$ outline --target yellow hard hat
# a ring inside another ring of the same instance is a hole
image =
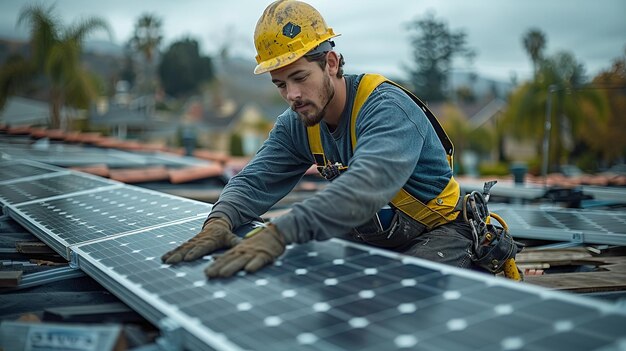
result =
[[[278,0],[268,6],[257,23],[254,35],[254,40],[257,53],[256,60],[258,64],[254,70],[254,74],[261,74],[291,64],[322,43],[339,35],[334,33],[317,10],[308,4],[299,1],[289,0]]]

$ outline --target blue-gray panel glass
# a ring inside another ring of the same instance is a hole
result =
[[[209,205],[204,204],[155,192],[150,192],[132,187],[123,187],[116,189],[96,192],[52,200],[22,205],[17,208],[33,221],[62,239],[69,244],[73,244],[161,224],[195,216],[202,213],[208,213],[210,209]]]
[[[207,164],[207,162],[190,158],[185,158],[178,156],[172,156],[155,152],[126,152],[118,150],[107,149],[85,146],[61,144],[50,144],[46,148],[38,149],[28,145],[23,145],[18,147],[6,146],[1,147],[0,151],[12,156],[13,159],[27,159],[33,161],[64,167],[88,165],[92,165],[96,163],[101,163],[106,164],[110,167],[135,167],[149,165],[177,166],[190,165]]]
[[[109,181],[99,180],[95,178],[73,174],[65,174],[57,176],[39,179],[35,181],[26,181],[7,184],[0,187],[0,202],[7,204],[18,204],[24,202],[65,194],[86,190],[95,189],[101,187],[116,184]]]
[[[52,170],[27,164],[15,163],[8,163],[0,167],[0,182],[10,180],[50,173],[54,172]]]
[[[290,247],[277,263],[258,272],[225,280],[207,280],[202,271],[210,262],[209,258],[173,266],[162,264],[159,256],[196,234],[203,222],[197,220],[80,246],[78,254],[96,260],[115,271],[115,281],[136,286],[165,303],[176,306],[182,320],[198,319],[204,327],[221,334],[243,349],[292,350],[377,350],[413,349],[440,350],[529,349],[553,349],[560,336],[580,341],[573,349],[611,345],[626,334],[622,328],[614,327],[626,323],[625,315],[604,315],[594,308],[496,284],[488,284],[482,280],[442,272],[332,241],[311,243]]]
[[[524,229],[532,229],[532,227],[556,229],[560,229],[564,230],[564,237],[569,236],[565,231],[587,233],[591,232],[596,233],[603,233],[626,234],[626,213],[613,211],[589,211],[565,210],[551,210],[511,207],[493,206],[493,211],[502,216],[510,228],[514,236],[515,228]]]

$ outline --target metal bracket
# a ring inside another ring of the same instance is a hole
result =
[[[11,218],[10,217],[5,209],[5,206],[0,206],[0,221],[7,221]]]
[[[158,326],[161,332],[161,337],[157,338],[156,342],[159,346],[161,350],[166,351],[183,351],[183,330],[178,323],[169,317],[165,317],[159,321]]]
[[[78,269],[70,267],[58,267],[60,268],[55,268],[45,271],[34,273],[28,274],[23,277],[18,287],[15,288],[16,290],[38,286],[58,281],[79,277],[85,276],[85,273]]]
[[[80,257],[73,251],[70,251],[70,254],[69,267],[73,269],[79,269],[79,261]]]
[[[584,233],[582,232],[574,232],[571,237],[571,241],[575,243],[584,243]]]

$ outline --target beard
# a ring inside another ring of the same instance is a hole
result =
[[[310,127],[316,125],[322,121],[325,116],[327,107],[330,102],[333,98],[335,93],[334,87],[332,84],[328,75],[324,75],[324,77],[319,97],[322,106],[317,106],[312,100],[298,100],[292,104],[291,109],[296,112],[300,120],[305,126]],[[308,105],[309,111],[301,112],[296,111],[296,109],[305,105]]]

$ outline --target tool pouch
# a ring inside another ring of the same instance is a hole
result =
[[[503,269],[505,263],[509,258],[514,258],[517,253],[521,251],[522,247],[515,242],[509,232],[498,226],[491,224],[487,224],[486,232],[495,236],[487,245],[479,245],[473,256],[473,260],[475,264],[485,269],[494,274],[500,273]]]
[[[378,214],[359,227],[352,230],[352,235],[358,240],[374,246],[392,249],[399,249],[409,244],[415,238],[425,232],[426,228],[424,225],[413,219],[399,210],[395,210],[392,218],[388,225],[383,225]]]

